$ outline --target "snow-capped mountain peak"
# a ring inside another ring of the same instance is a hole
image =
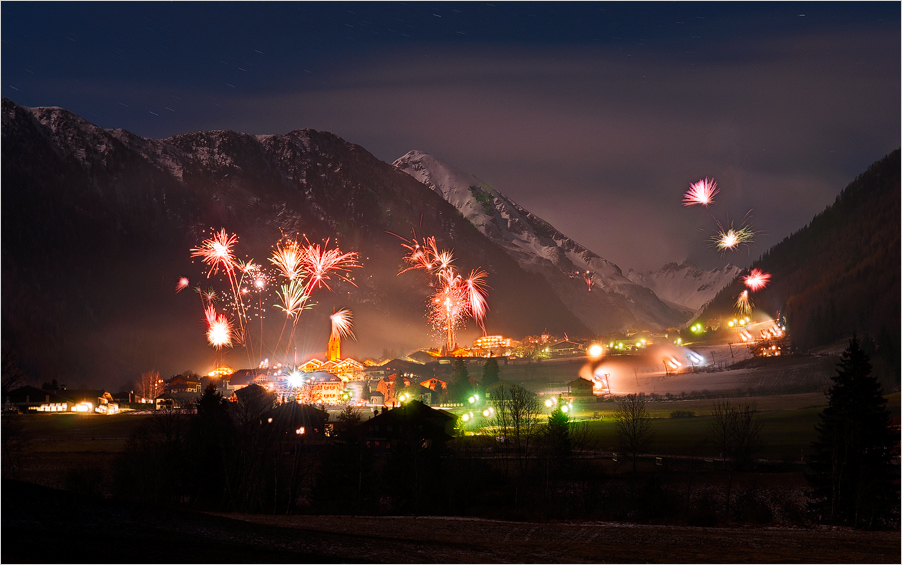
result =
[[[656,272],[638,272],[631,270],[626,274],[627,278],[652,290],[663,300],[689,308],[698,313],[722,289],[736,279],[743,269],[733,265],[727,265],[719,269],[709,270],[704,270],[689,264],[672,262],[665,265]]]

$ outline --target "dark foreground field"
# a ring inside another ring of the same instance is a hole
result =
[[[4,563],[321,563],[346,562],[407,563],[893,563],[900,560],[900,537],[898,532],[868,532],[839,528],[710,528],[638,525],[592,522],[534,523],[427,517],[368,517],[212,515],[139,507],[4,479],[2,491],[2,541],[0,559]]]

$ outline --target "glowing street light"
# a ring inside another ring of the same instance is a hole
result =
[[[596,343],[591,345],[588,349],[588,354],[591,359],[598,359],[603,355],[604,349],[602,345]]]
[[[304,385],[305,380],[303,374],[296,370],[289,374],[288,379],[289,385],[293,388],[299,388]]]

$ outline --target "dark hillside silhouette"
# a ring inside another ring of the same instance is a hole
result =
[[[854,333],[870,336],[877,344],[888,345],[878,354],[888,358],[888,365],[898,367],[898,348],[891,348],[900,341],[900,151],[896,150],[871,166],[840,193],[833,204],[812,219],[810,223],[766,252],[752,265],[773,275],[769,287],[751,295],[756,306],[772,314],[779,312],[784,316],[796,345],[803,350],[829,343]],[[730,311],[742,287],[740,279],[718,294],[702,315],[703,318]]]

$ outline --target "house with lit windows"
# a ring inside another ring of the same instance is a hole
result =
[[[337,405],[342,403],[342,393],[345,387],[344,381],[337,376],[328,372],[318,371],[309,375],[306,380],[304,387],[305,387],[308,401],[314,404],[333,404]]]

